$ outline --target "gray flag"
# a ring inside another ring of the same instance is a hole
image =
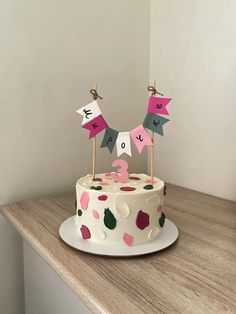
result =
[[[144,127],[149,129],[150,130],[154,131],[154,132],[159,134],[163,136],[163,125],[169,121],[169,119],[162,117],[162,116],[150,113],[147,113],[144,121],[143,124]]]
[[[119,132],[113,129],[108,127],[105,132],[103,140],[100,147],[103,148],[103,147],[107,147],[109,150],[111,154],[116,143],[116,138],[117,140],[118,134]]]

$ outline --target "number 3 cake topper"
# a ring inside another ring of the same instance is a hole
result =
[[[105,130],[104,136],[100,147],[102,148],[106,147],[111,154],[116,144],[118,157],[124,153],[130,156],[132,156],[130,137],[140,154],[145,146],[151,146],[151,158],[150,162],[151,176],[151,181],[153,185],[154,179],[154,134],[156,133],[163,136],[163,125],[170,120],[162,116],[165,115],[170,115],[166,107],[172,99],[163,97],[163,94],[159,93],[156,88],[156,82],[155,80],[153,86],[148,86],[148,89],[151,93],[148,103],[147,112],[143,123],[132,130],[127,132],[120,132],[108,126],[106,121],[103,116],[97,101],[98,98],[102,100],[102,97],[98,95],[96,83],[94,84],[94,88],[90,90],[94,100],[90,103],[77,110],[77,112],[83,116],[82,127],[89,131],[89,139],[93,138],[93,155],[92,172],[93,180],[96,180],[95,176],[96,170],[96,135]],[[114,181],[119,182],[125,182],[128,178],[128,165],[126,161],[118,159],[112,163],[112,167],[121,166],[118,170],[120,175],[115,174],[112,176]],[[161,96],[156,97],[157,94]]]

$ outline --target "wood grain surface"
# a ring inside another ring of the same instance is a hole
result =
[[[60,224],[74,213],[75,193],[50,198],[24,202],[3,206],[1,211],[19,232],[71,288],[93,313],[120,313],[124,314],[157,313],[236,313],[236,207],[235,203],[179,187],[168,185],[165,210],[167,217],[177,225],[180,233],[178,241],[166,250],[148,256],[131,258],[110,258],[99,257],[80,252],[67,246],[59,237],[58,232]]]

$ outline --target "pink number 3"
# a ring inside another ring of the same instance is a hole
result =
[[[113,181],[118,182],[127,182],[128,180],[129,175],[128,172],[128,164],[125,160],[119,159],[118,159],[114,161],[113,160],[112,167],[121,167],[119,168],[118,169],[118,173],[121,175],[119,175],[116,173],[112,173],[112,177]]]

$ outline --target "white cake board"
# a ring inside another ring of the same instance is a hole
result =
[[[159,238],[151,242],[130,247],[124,246],[105,245],[92,242],[91,241],[82,239],[76,230],[74,223],[74,215],[66,220],[62,223],[59,229],[59,234],[62,240],[72,247],[78,250],[88,253],[100,255],[121,257],[130,256],[135,256],[148,254],[159,251],[168,247],[176,241],[178,237],[178,230],[174,223],[167,219],[165,220],[165,224],[162,233]]]

